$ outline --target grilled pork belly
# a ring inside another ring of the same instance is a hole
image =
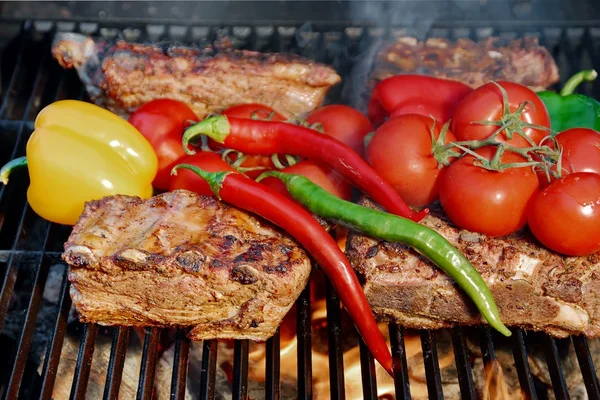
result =
[[[304,116],[322,103],[329,88],[341,81],[340,76],[331,68],[294,55],[261,53],[252,51],[242,51],[215,45],[197,48],[165,44],[147,45],[120,41],[112,42],[71,33],[56,34],[52,48],[53,55],[63,68],[76,68],[92,100],[97,104],[125,117],[146,102],[158,98],[173,98],[187,103],[201,119],[209,113],[218,112],[232,105],[246,103],[262,103],[270,106],[288,117]]]
[[[390,76],[403,73],[416,73],[460,81],[476,88],[492,80],[504,80],[517,82],[538,91],[547,88],[559,80],[558,68],[553,58],[546,48],[540,46],[536,38],[528,38],[509,40],[493,37],[477,42],[467,39],[459,39],[452,42],[443,38],[431,38],[423,42],[411,37],[399,37],[396,42],[383,48],[377,56],[371,77],[372,87],[377,82]]]
[[[308,281],[311,265],[305,253],[293,240],[266,222],[212,198],[200,196],[180,189],[145,200],[128,196],[114,196],[87,203],[83,213],[64,247],[63,259],[69,264],[70,295],[82,321],[98,323],[102,325],[192,327],[188,335],[193,340],[217,338],[264,340],[272,336]]]
[[[456,228],[450,224],[440,212],[434,212],[420,222],[437,231],[465,254],[481,274],[493,293],[503,321],[506,325],[546,332],[557,337],[565,337],[571,334],[583,334],[589,337],[600,337],[600,253],[584,257],[562,257],[542,247],[525,231],[504,238],[492,238]],[[439,328],[457,325],[478,325],[484,322],[474,305],[447,276],[426,259],[408,247],[398,243],[384,242],[353,232],[348,236],[346,254],[363,281],[366,295],[376,315],[383,321],[393,321],[412,328]],[[363,205],[375,207],[370,201],[362,200]]]

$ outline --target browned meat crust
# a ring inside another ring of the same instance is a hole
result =
[[[505,324],[545,332],[558,337],[565,337],[572,334],[583,334],[589,337],[600,337],[600,253],[585,257],[574,258],[562,257],[543,248],[526,232],[503,238],[492,238],[457,229],[445,220],[441,213],[424,218],[422,223],[440,233],[467,256],[491,288]],[[469,300],[444,273],[418,254],[404,245],[376,240],[353,232],[348,237],[346,252],[351,262],[363,280],[365,292],[374,311],[381,320],[394,321],[411,328],[439,328],[457,325],[475,325],[483,323],[481,316]]]
[[[304,251],[286,235],[265,222],[216,200],[181,190],[160,195],[147,200],[126,196],[109,197],[88,203],[65,246],[63,257],[70,267],[71,297],[82,321],[110,325],[139,326],[170,326],[193,327],[188,335],[193,340],[219,338],[265,340],[272,335],[307,283],[311,269],[310,263]]]
[[[52,47],[52,54],[64,68],[75,68],[94,102],[116,113],[125,116],[144,103],[157,98],[174,98],[187,103],[201,119],[209,113],[218,112],[232,105],[257,102],[267,104],[288,117],[304,116],[322,103],[329,88],[341,81],[340,76],[331,68],[298,56],[287,54],[272,54],[237,50],[215,46],[196,48],[172,45],[147,45],[118,41],[113,43],[76,34],[57,34]]]
[[[508,80],[528,86],[535,90],[548,88],[559,80],[558,68],[553,58],[546,48],[540,46],[536,38],[526,38],[507,41],[500,38],[490,38],[477,42],[467,39],[459,39],[454,42],[441,38],[432,38],[423,42],[411,37],[399,37],[396,42],[383,48],[377,56],[371,78],[373,86],[378,81],[390,76],[403,73],[417,73],[461,81],[476,88],[492,80]]]

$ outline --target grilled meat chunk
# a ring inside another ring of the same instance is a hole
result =
[[[329,88],[342,80],[333,69],[298,56],[287,54],[272,54],[238,50],[215,45],[198,48],[164,44],[146,45],[121,41],[111,42],[71,33],[56,34],[52,48],[53,55],[64,68],[76,68],[90,96],[95,103],[125,117],[146,102],[158,98],[173,98],[187,103],[201,119],[209,113],[218,112],[232,105],[257,102],[267,104],[288,117],[304,116],[322,103]]]
[[[281,321],[307,283],[312,268],[305,253],[293,240],[266,222],[212,198],[200,196],[188,191],[179,190],[144,200],[128,196],[114,196],[87,203],[83,213],[64,247],[63,259],[69,264],[70,295],[82,321],[105,325],[193,327],[188,335],[193,340],[219,338],[265,340],[274,334]]]
[[[420,222],[437,231],[465,254],[486,281],[494,295],[503,321],[506,325],[546,332],[557,337],[565,337],[571,334],[583,334],[589,337],[600,337],[600,253],[580,258],[562,257],[547,250],[537,243],[533,237],[525,231],[503,238],[491,238],[464,230],[460,230],[451,225],[440,212],[436,211]],[[408,247],[398,243],[385,242],[352,232],[348,237],[346,251],[349,259],[363,281],[366,295],[376,315],[383,321],[393,321],[412,328],[439,328],[457,325],[478,325],[484,322],[474,305],[447,276],[426,259]],[[375,207],[370,201],[362,200],[362,204]]]
[[[460,81],[476,88],[492,80],[508,80],[528,86],[535,90],[548,88],[559,80],[558,68],[553,58],[546,48],[540,46],[537,39],[529,37],[513,40],[507,40],[493,37],[477,42],[467,39],[459,39],[453,42],[443,38],[431,38],[423,42],[411,37],[399,37],[396,42],[383,48],[377,56],[371,77],[372,87],[377,82],[390,76],[405,73],[416,73]]]

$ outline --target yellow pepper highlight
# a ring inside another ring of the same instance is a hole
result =
[[[35,122],[35,129],[28,141],[26,151],[31,184],[28,189],[27,195],[30,206],[39,216],[56,223],[74,225],[83,211],[85,202],[117,194],[138,196],[142,198],[151,197],[153,192],[152,183],[157,171],[157,157],[151,145],[136,128],[115,114],[98,106],[85,102],[73,100],[66,100],[53,103],[44,108],[38,115]],[[7,181],[9,172],[5,171],[4,177],[0,172],[0,180]]]

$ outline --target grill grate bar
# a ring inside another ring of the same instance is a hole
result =
[[[2,329],[8,309],[10,298],[11,298],[18,273],[16,265],[11,262],[7,268],[0,295],[0,330]],[[18,229],[11,247],[13,251],[17,248],[21,234],[25,231],[26,221],[29,208],[26,201],[22,202],[22,211],[20,219],[18,223]],[[33,105],[34,94],[42,81],[42,75],[44,62],[40,62],[36,73],[36,77],[34,85],[28,99],[25,111],[26,116]],[[23,138],[24,128],[22,124],[19,130],[11,158],[15,158]],[[0,191],[0,197],[4,192],[4,185]],[[45,242],[47,242],[48,236],[48,232],[45,233]],[[14,89],[11,86],[8,93]]]
[[[265,367],[266,383],[266,393],[265,398],[271,400],[278,400],[280,397],[280,330],[278,327],[273,337],[269,338],[266,343],[266,363]]]
[[[190,340],[187,338],[183,329],[178,329],[176,335],[173,364],[170,399],[185,399],[188,368],[189,352]]]
[[[296,328],[297,340],[297,379],[298,399],[310,399],[313,397],[312,390],[312,358],[311,315],[310,285],[307,285],[300,295],[296,302],[297,314],[297,324]]]
[[[248,354],[249,340],[245,339],[246,340],[236,340],[234,346],[234,361],[233,370],[234,374],[232,387],[233,397],[234,400],[244,400],[248,398]]]
[[[113,400],[118,398],[126,354],[130,331],[130,327],[116,327],[113,332],[113,336],[110,356],[107,371],[107,375],[103,397],[104,400]]]
[[[85,398],[86,394],[89,377],[97,332],[97,325],[93,324],[85,324],[83,330],[73,380],[70,397],[71,400]]]
[[[552,385],[557,399],[569,399],[570,397],[566,383],[563,370],[557,348],[555,338],[546,337],[545,349],[548,368],[552,382]]]
[[[343,358],[342,335],[340,301],[336,292],[328,278],[326,278],[326,304],[328,327],[329,374],[330,380],[330,399],[345,399],[344,374]]]
[[[377,390],[376,373],[374,359],[363,340],[359,337],[360,354],[361,370],[363,394],[363,399],[377,399]]]
[[[6,315],[8,310],[9,304],[13,291],[14,286],[16,282],[18,273],[18,261],[14,260],[21,257],[10,257],[5,268],[2,286],[0,289],[0,331],[2,330],[5,320]]]
[[[389,330],[394,367],[394,375],[395,395],[398,400],[410,400],[411,398],[408,370],[404,338],[404,328],[394,324],[389,324]]]
[[[215,398],[216,367],[218,344],[218,340],[204,340],[203,343],[202,360],[202,364],[200,378],[200,398],[211,400]]]
[[[6,110],[8,108],[9,98],[13,95],[15,91],[15,85],[19,82],[21,74],[26,70],[23,66],[25,54],[27,53],[27,49],[31,42],[31,32],[27,29],[22,32],[21,41],[20,47],[16,57],[15,65],[7,88],[2,99],[2,103],[0,107],[0,117],[5,120]]]
[[[64,269],[56,319],[51,339],[45,357],[42,375],[43,379],[40,398],[45,399],[50,399],[52,395],[52,391],[55,380],[66,329],[69,311],[71,306],[71,298],[69,294],[68,269],[65,267]]]
[[[580,70],[580,66],[579,57],[576,56],[575,50],[573,47],[572,42],[568,36],[567,29],[563,29],[560,36],[559,45],[559,49],[563,54],[565,59],[568,64],[568,68],[564,68],[560,69],[563,70],[575,72]],[[571,76],[566,76],[563,78],[567,79]],[[564,85],[565,81],[560,84]]]
[[[480,330],[482,334],[480,335],[481,340],[480,345],[484,362],[484,366],[496,361],[496,356],[492,337],[490,327],[485,327]]]
[[[0,262],[8,262],[12,256],[40,256],[45,255],[50,256],[56,258],[61,256],[63,252],[39,251],[15,250],[0,250]]]
[[[425,330],[420,332],[427,385],[429,399],[444,399],[442,387],[441,377],[436,346],[436,341],[434,335],[434,331],[429,330]]]
[[[474,388],[472,370],[469,358],[469,352],[467,348],[463,327],[457,327],[452,330],[452,342],[456,363],[459,386],[462,399],[476,399],[475,386]]]
[[[585,336],[573,336],[572,339],[575,351],[577,356],[584,382],[589,398],[594,399],[600,399],[600,387],[592,358],[590,352],[587,339]]]
[[[44,286],[48,275],[49,267],[49,263],[42,259],[37,263],[37,268],[33,290],[29,301],[24,324],[21,330],[21,334],[19,338],[16,357],[14,361],[13,368],[5,398],[10,398],[17,397],[19,392],[31,344],[35,330],[35,324],[37,320],[37,316],[40,306]]]
[[[158,349],[160,334],[160,327],[145,328],[145,335],[138,386],[137,395],[137,399],[151,400],[154,386],[154,379],[158,354]]]
[[[523,331],[518,328],[512,330],[513,355],[521,388],[521,391],[526,399],[537,400],[537,394],[535,390],[533,379],[529,365],[526,345],[524,339]]]

